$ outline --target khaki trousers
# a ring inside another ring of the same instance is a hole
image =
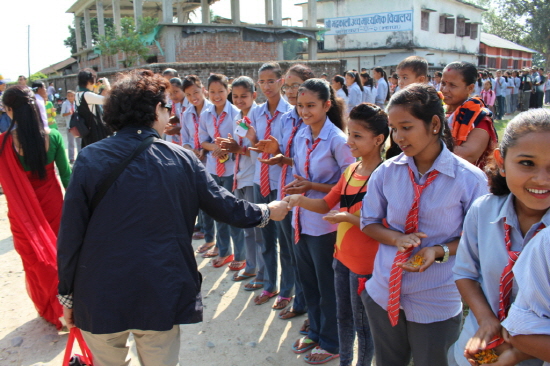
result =
[[[92,354],[93,358],[94,366],[128,366],[130,362],[127,358],[129,349],[127,342],[130,333],[133,333],[136,345],[139,361],[142,366],[177,366],[179,361],[180,339],[180,329],[179,325],[175,325],[170,331],[146,331],[134,329],[116,333],[108,334],[93,334],[86,331],[82,331],[83,336]]]

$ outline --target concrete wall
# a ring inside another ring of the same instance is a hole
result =
[[[165,68],[171,68],[175,69],[183,76],[190,74],[196,74],[205,83],[208,77],[212,73],[220,73],[229,77],[248,76],[257,81],[258,71],[263,62],[203,62],[201,63],[166,63],[150,64],[139,68],[146,68],[158,73],[162,72]],[[347,67],[345,61],[335,60],[324,60],[320,61],[305,61],[300,63],[307,65],[314,71],[315,75],[319,76],[323,73],[327,73],[330,76],[343,73]],[[75,90],[77,87],[77,79],[76,75],[69,75],[49,78],[47,82],[54,82],[55,88],[62,88],[62,96],[65,96],[66,91],[70,89]],[[117,73],[129,70],[99,72],[97,77],[107,77],[111,83],[115,82]],[[297,62],[283,61],[278,62],[284,71]],[[259,91],[257,102],[262,102],[266,99]]]

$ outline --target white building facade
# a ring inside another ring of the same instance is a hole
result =
[[[383,1],[363,0],[317,0],[317,24],[323,24],[326,30],[318,51],[318,59],[340,59],[347,60],[349,69],[370,69],[377,66],[393,69],[404,58],[411,55],[426,57],[432,70],[440,69],[452,61],[463,60],[477,64],[477,56],[479,52],[481,15],[484,9],[460,0],[387,0]],[[308,18],[308,3],[297,3],[302,9],[304,23]]]

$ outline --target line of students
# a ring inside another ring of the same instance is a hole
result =
[[[328,83],[314,77],[307,67],[295,65],[284,76],[276,63],[266,63],[259,71],[259,84],[268,102],[256,107],[254,82],[245,76],[235,80],[231,94],[240,111],[226,102],[227,87],[222,76],[212,75],[207,86],[214,105],[200,113],[203,147],[209,147],[212,175],[218,175],[219,164],[233,164],[237,195],[258,201],[270,196],[287,201],[293,217],[266,231],[241,233],[233,245],[246,245],[246,266],[233,277],[236,282],[257,276],[244,289],[265,289],[254,300],[258,306],[277,296],[274,308],[287,308],[278,315],[284,320],[308,312],[310,326],[301,328],[306,336],[294,342],[293,351],[299,354],[311,350],[304,360],[312,364],[324,363],[340,356],[340,365],[352,365],[355,333],[359,341],[359,365],[369,365],[375,352],[377,365],[407,365],[412,355],[416,365],[476,364],[474,354],[491,346],[501,330],[498,303],[510,252],[522,249],[546,221],[550,204],[550,163],[544,142],[550,137],[550,113],[538,109],[518,116],[508,126],[494,162],[488,164],[490,195],[486,175],[473,164],[483,157],[483,166],[495,146],[491,115],[479,99],[469,98],[477,73],[474,66],[460,61],[448,65],[442,74],[441,93],[425,83],[411,59],[400,67],[400,89],[391,99],[385,112],[374,104],[359,104],[350,111],[346,143],[343,113],[344,106]],[[526,334],[517,321],[510,339],[495,350],[502,355],[497,364],[506,366],[530,357],[520,338]],[[389,131],[401,154],[382,163],[381,151]],[[276,243],[280,245],[281,287],[277,290]],[[472,310],[462,332],[462,297]],[[222,132],[222,115],[233,108],[230,126]],[[244,136],[237,136],[237,125],[244,121],[248,131]],[[479,153],[476,159],[461,159],[471,148]],[[548,360],[543,348],[531,355]],[[217,259],[227,263],[225,248]],[[294,306],[287,309],[295,286]],[[513,316],[526,316],[518,309]],[[407,79],[418,84],[406,86]],[[283,89],[288,103],[280,96]],[[442,98],[449,108],[445,112]],[[256,177],[250,179],[252,168]]]

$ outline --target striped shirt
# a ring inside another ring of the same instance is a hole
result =
[[[480,169],[452,153],[444,146],[431,168],[420,179],[413,157],[408,157],[402,154],[383,163],[371,176],[361,212],[361,228],[374,223],[381,223],[385,217],[390,229],[400,232],[405,232],[406,219],[414,198],[413,186],[410,181],[408,170],[410,166],[418,183],[424,184],[429,172],[435,169],[441,173],[424,191],[419,202],[419,231],[426,233],[428,237],[412,252],[412,256],[422,248],[450,242],[460,237],[462,231],[464,216],[475,199],[488,192],[486,176]],[[435,263],[422,273],[403,272],[401,296],[401,305],[408,321],[420,323],[429,323],[446,320],[459,314],[462,309],[460,297],[452,276],[452,268],[456,259],[452,255],[446,263]],[[396,247],[391,245],[380,245],[375,261],[373,276],[367,283],[367,290],[372,299],[386,310],[388,301],[390,269],[396,254]]]
[[[514,198],[512,194],[500,196],[490,194],[479,198],[473,204],[466,216],[464,224],[464,231],[458,248],[455,265],[453,269],[454,280],[469,279],[478,282],[494,314],[498,313],[500,293],[499,288],[501,275],[508,262],[508,254],[505,244],[505,236],[504,221],[511,226],[511,251],[521,251],[527,246],[531,246],[530,241],[539,227],[541,222],[547,226],[550,225],[550,209],[544,216],[541,221],[533,225],[524,237],[521,232],[518,219],[514,205]],[[463,355],[464,349],[468,341],[477,331],[479,327],[474,314],[470,312],[465,321],[464,326],[458,340],[453,348],[455,360],[459,366],[468,366],[469,364]],[[513,302],[517,292],[517,286],[514,282],[511,297]]]
[[[507,317],[502,324],[512,336],[521,335],[531,335],[535,334],[550,335],[550,251],[547,246],[550,242],[550,228],[546,228],[539,233],[529,244],[516,263],[513,270],[515,278],[519,287],[519,291],[511,307]],[[550,366],[550,362],[545,362],[543,366]],[[545,218],[549,215],[547,211]]]

